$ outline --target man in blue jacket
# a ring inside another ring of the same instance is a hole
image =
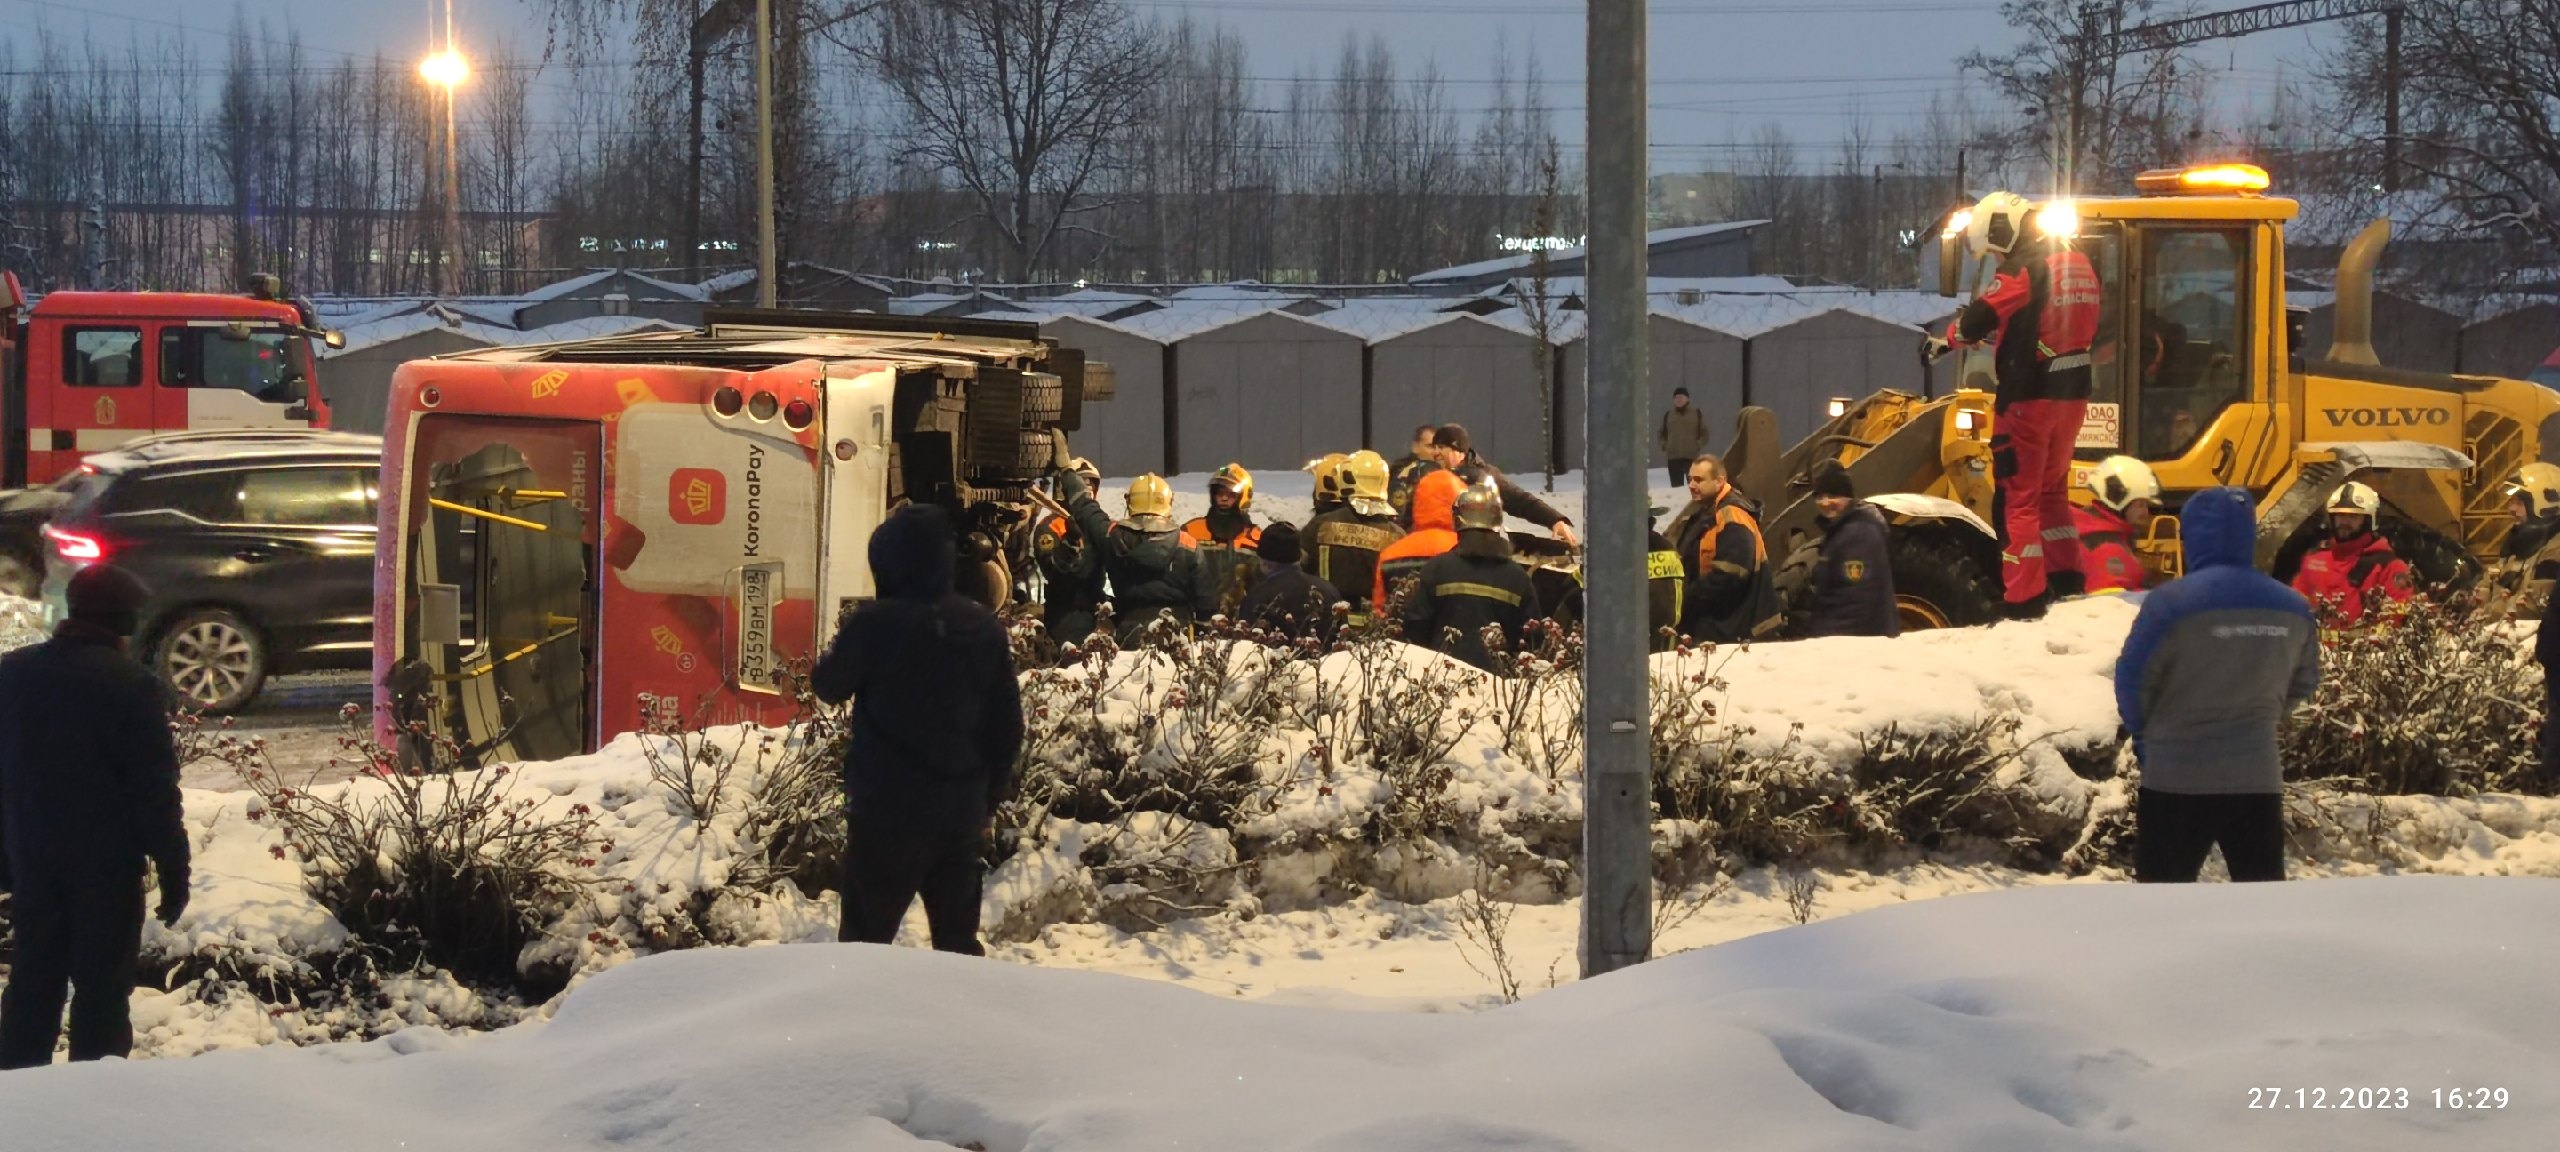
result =
[[[2210,850],[2219,844],[2233,881],[2283,880],[2282,770],[2278,750],[2278,726],[2287,712],[2311,698],[2320,680],[2320,651],[2316,624],[2305,597],[2253,568],[2254,512],[2246,490],[2228,487],[2206,491],[2189,500],[2180,514],[2187,575],[2147,594],[2115,668],[2119,712],[2143,771],[2137,806],[2136,879],[2145,882],[2193,882]]]
[[[980,851],[993,811],[1010,790],[1023,735],[1019,688],[1005,628],[987,609],[955,591],[956,542],[950,519],[940,508],[910,504],[895,511],[873,535],[868,551],[878,597],[850,614],[810,678],[815,695],[830,703],[854,701],[844,775],[848,833],[838,940],[890,944],[910,904],[922,895],[935,949],[982,956],[978,925],[983,879]]]

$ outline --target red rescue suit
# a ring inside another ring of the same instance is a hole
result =
[[[2137,530],[2119,514],[2100,505],[2075,506],[2074,519],[2080,546],[2080,566],[2089,592],[2117,591],[2122,592],[2139,591],[2147,585],[2148,573],[2134,545]]]
[[[2399,615],[2399,606],[2412,598],[2415,588],[2406,563],[2396,556],[2387,540],[2379,533],[2368,530],[2351,539],[2327,541],[2306,555],[2291,585],[2308,600],[2326,627],[2344,629],[2378,621],[2389,622]]]
[[[2055,242],[2048,250],[2011,260],[1988,289],[1965,306],[1950,328],[1949,343],[1963,345],[1993,341],[1996,383],[1993,436],[1995,492],[1993,522],[2002,535],[2004,600],[2023,605],[2045,595],[2048,571],[2074,572],[2083,568],[2068,495],[2070,465],[2092,388],[2091,350],[2100,317],[2101,283],[2087,256]]]

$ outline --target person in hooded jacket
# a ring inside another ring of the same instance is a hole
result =
[[[2209,852],[2219,844],[2233,881],[2283,880],[2284,820],[2278,734],[2283,716],[2311,698],[2320,680],[2320,644],[2311,606],[2302,595],[2254,569],[2254,507],[2245,488],[2211,488],[2188,500],[2181,511],[2186,574],[2146,595],[2116,663],[2114,685],[2120,716],[2142,771],[2136,809],[2136,880],[2143,882],[2193,882]]]
[[[1847,470],[1827,461],[1813,474],[1812,487],[1824,536],[1812,581],[1812,604],[1807,633],[1812,636],[1899,636],[1899,617],[1888,550],[1888,529],[1881,512],[1858,498]]]
[[[1388,612],[1395,590],[1411,582],[1431,559],[1454,548],[1458,542],[1455,515],[1457,499],[1467,486],[1453,473],[1443,469],[1425,475],[1416,485],[1412,505],[1413,528],[1380,554],[1371,594],[1372,614]]]
[[[1123,647],[1138,644],[1157,620],[1172,619],[1187,629],[1195,619],[1216,611],[1217,591],[1208,581],[1195,546],[1170,520],[1171,490],[1162,477],[1145,473],[1132,481],[1127,495],[1128,519],[1114,525],[1080,477],[1068,470],[1056,476],[1062,500],[1088,544],[1097,550],[1110,585],[1115,612],[1115,638]]]
[[[1680,627],[1682,634],[1711,643],[1740,643],[1767,633],[1781,617],[1774,585],[1774,576],[1758,519],[1759,507],[1730,483],[1720,459],[1709,454],[1692,461],[1688,481],[1697,513],[1685,517],[1677,555],[1689,580]]]
[[[1312,640],[1329,647],[1336,634],[1334,606],[1344,599],[1333,584],[1303,570],[1301,537],[1295,526],[1281,521],[1265,528],[1257,548],[1264,572],[1238,609],[1237,620],[1293,640]]]
[[[838,940],[890,944],[910,905],[921,895],[936,950],[983,956],[978,920],[983,884],[981,849],[995,810],[1012,788],[1024,730],[1019,688],[1006,629],[990,611],[955,591],[956,542],[950,518],[937,506],[910,504],[897,509],[874,533],[868,549],[878,598],[855,607],[810,675],[813,692],[828,704],[852,700],[851,731],[844,770],[847,834]]]
[[[1515,652],[1526,636],[1528,622],[1539,613],[1538,597],[1526,569],[1513,558],[1510,542],[1500,529],[1505,517],[1500,492],[1488,483],[1467,487],[1455,500],[1456,541],[1453,547],[1423,563],[1402,612],[1405,639],[1487,671],[1499,671],[1488,631],[1499,628],[1501,651]]]
[[[2291,585],[2315,607],[2324,626],[2339,630],[2392,622],[2416,590],[2407,564],[2396,556],[2388,540],[2373,528],[2380,509],[2380,495],[2367,485],[2351,481],[2340,486],[2328,501],[2329,539],[2305,555]]]
[[[1107,582],[1100,549],[1091,545],[1070,517],[1051,512],[1043,514],[1032,530],[1033,560],[1043,578],[1042,622],[1053,640],[1062,645],[1081,644],[1096,627],[1100,606],[1107,597]],[[1089,491],[1099,484],[1099,470],[1089,461],[1078,457],[1068,465]]]
[[[0,995],[0,1070],[49,1065],[69,1007],[69,1058],[78,1062],[130,1055],[133,1040],[129,1004],[138,966],[146,862],[157,867],[160,921],[174,925],[188,903],[191,852],[182,822],[178,760],[167,718],[171,697],[162,680],[124,652],[150,591],[122,568],[100,564],[75,573],[66,588],[68,616],[48,641],[0,657],[0,891],[10,891],[15,942],[9,978]]]
[[[1364,449],[1348,456],[1340,467],[1336,486],[1348,501],[1342,506],[1312,516],[1303,533],[1304,564],[1309,573],[1337,588],[1350,606],[1351,619],[1356,623],[1367,621],[1380,555],[1403,535],[1388,497],[1390,480],[1386,463],[1378,453]]]

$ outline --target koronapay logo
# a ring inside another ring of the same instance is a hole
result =
[[[727,508],[727,477],[719,470],[702,468],[676,469],[670,477],[669,516],[674,523],[682,525],[713,525],[724,521]]]

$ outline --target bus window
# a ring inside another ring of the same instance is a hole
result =
[[[2141,424],[2137,455],[2149,461],[2182,458],[2225,408],[2248,399],[2249,309],[2244,290],[2249,272],[2250,233],[2244,229],[2150,229],[2142,233],[2141,292],[2133,352],[2141,390]]]

